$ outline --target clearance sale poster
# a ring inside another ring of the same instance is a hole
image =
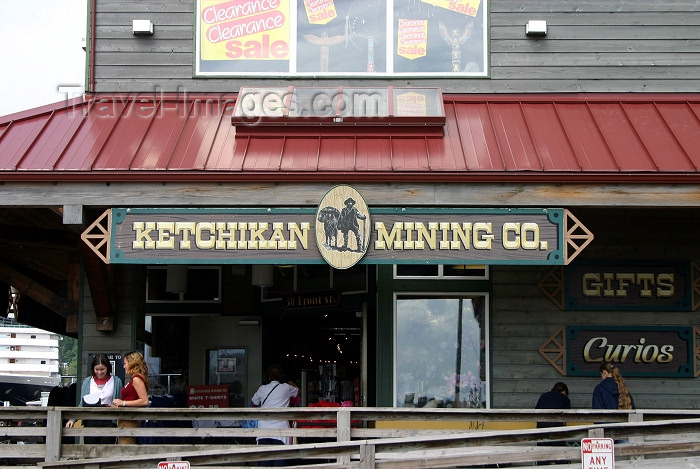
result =
[[[488,0],[314,0],[196,0],[196,51],[195,76],[268,76],[353,77],[386,76],[483,77],[488,75],[488,57],[487,36]]]
[[[290,0],[231,0],[227,1],[201,0],[198,13],[200,56],[200,61],[209,63],[215,71],[220,63],[222,71],[231,70],[230,62],[236,62],[235,69],[239,71],[288,71],[290,56]],[[268,62],[263,64],[255,62]]]

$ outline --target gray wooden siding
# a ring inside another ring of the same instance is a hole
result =
[[[572,408],[590,408],[593,389],[600,380],[596,377],[564,377],[539,354],[538,349],[563,325],[626,326],[650,325],[661,326],[698,326],[697,312],[594,311],[562,311],[538,290],[537,284],[548,272],[550,268],[516,267],[494,267],[492,271],[494,282],[490,350],[491,364],[492,408],[533,408],[540,394],[551,389],[557,381],[564,381],[569,386]],[[626,380],[638,408],[694,408],[698,406],[698,380],[694,378],[627,378]],[[621,368],[624,378],[624,367]]]
[[[697,311],[674,312],[658,311],[562,311],[538,290],[537,284],[552,267],[522,266],[494,266],[492,270],[493,287],[490,340],[492,407],[532,408],[540,394],[550,389],[558,381],[565,381],[569,387],[572,407],[590,408],[593,389],[600,380],[596,377],[568,377],[560,375],[539,353],[538,349],[563,325],[630,326],[700,326]],[[669,210],[631,209],[614,210],[573,209],[573,213],[595,236],[594,241],[583,251],[578,260],[646,262],[661,261],[699,262],[700,248],[695,240],[700,223],[681,209]],[[699,404],[697,378],[625,378],[638,408],[697,408]]]
[[[694,92],[700,89],[700,0],[584,0],[578,1],[552,0],[490,0],[490,78],[449,80],[428,79],[380,80],[362,80],[366,84],[405,86],[441,86],[446,93],[633,92]],[[289,83],[286,79],[246,80],[211,78],[193,78],[194,0],[131,1],[117,0],[98,0],[95,52],[95,92],[233,92],[241,86],[275,86]],[[153,37],[134,37],[131,32],[132,19],[151,19],[156,26]],[[525,37],[525,23],[531,19],[548,21],[548,35],[539,39]],[[329,79],[333,84],[351,85],[353,80]],[[294,80],[300,86],[319,83],[311,80]]]

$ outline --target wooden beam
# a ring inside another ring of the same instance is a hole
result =
[[[69,259],[67,278],[67,297],[69,302],[75,306],[71,312],[66,318],[66,324],[65,328],[67,333],[78,333],[78,310],[80,290],[80,256],[76,253],[75,255],[71,255]]]
[[[97,322],[96,329],[102,331],[110,331],[114,330],[114,315],[115,308],[112,301],[113,297],[112,292],[112,280],[107,266],[86,243],[81,243],[81,252],[86,276],[90,290],[91,295]]]
[[[63,225],[77,225],[81,231],[85,229],[84,220],[84,210],[82,205],[64,205],[62,208]]]
[[[352,186],[361,193],[369,206],[435,206],[439,207],[463,205],[474,207],[568,207],[575,213],[572,207],[600,207],[608,209],[615,206],[670,208],[700,208],[700,184],[659,184],[531,183],[444,183],[422,182],[397,183],[375,182],[356,182]],[[81,205],[87,208],[144,206],[144,194],[148,194],[148,205],[153,207],[186,206],[266,207],[288,206],[291,200],[298,206],[316,207],[330,187],[327,182],[300,183],[250,182],[168,182],[166,186],[161,182],[95,183],[81,182],[65,182],[55,185],[51,182],[16,182],[0,186],[0,206],[44,207],[48,204]]]
[[[9,266],[0,262],[0,280],[16,288],[22,295],[26,295],[52,311],[65,318],[77,309],[77,305],[70,302],[34,280]]]

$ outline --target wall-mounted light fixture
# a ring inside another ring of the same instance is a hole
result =
[[[187,293],[187,286],[188,266],[186,265],[178,264],[176,265],[168,265],[166,273],[166,292],[171,293]]]
[[[252,285],[260,287],[268,287],[273,286],[274,282],[274,266],[270,264],[265,264],[263,265],[252,265]]]
[[[544,20],[529,20],[526,25],[526,36],[545,36],[547,33],[547,22]]]
[[[132,31],[133,35],[145,36],[148,35],[153,35],[154,31],[154,26],[151,20],[132,20]]]

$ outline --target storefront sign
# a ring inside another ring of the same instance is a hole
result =
[[[691,302],[690,298],[689,273],[690,265],[681,263],[639,264],[577,263],[566,267],[565,272],[566,297],[565,304],[567,310],[640,310],[689,311]]]
[[[340,224],[329,230],[321,209],[188,209],[126,208],[112,209],[83,233],[83,239],[109,263],[136,264],[177,264],[322,263],[336,253],[354,253],[358,258],[340,262],[337,268],[343,268],[356,262],[365,254],[360,262],[374,264],[416,263],[449,264],[541,264],[562,265],[572,257],[566,250],[572,243],[566,224],[572,217],[568,211],[561,209],[451,209],[373,208],[370,222],[367,209],[356,218],[358,229],[356,234],[351,225],[346,234]],[[104,252],[98,250],[106,241],[109,237],[109,246]],[[320,250],[327,247],[330,253],[323,257]],[[106,217],[109,227],[101,225]],[[350,240],[342,251],[348,235]]]
[[[188,407],[203,408],[225,408],[229,407],[229,394],[228,385],[203,385],[199,386],[187,386],[187,395]]]
[[[606,361],[617,363],[624,377],[694,377],[694,335],[692,327],[638,326],[634,327],[594,326],[566,326],[566,376],[599,376],[599,366]]]
[[[282,307],[286,310],[294,310],[315,308],[322,307],[326,308],[339,306],[341,295],[339,291],[334,289],[325,290],[293,293],[282,297]]]

